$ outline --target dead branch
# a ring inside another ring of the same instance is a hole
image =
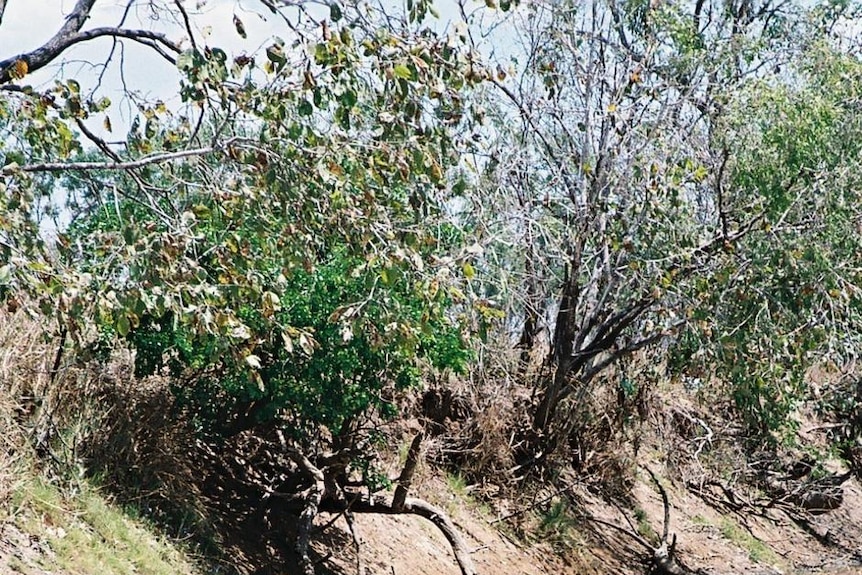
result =
[[[409,448],[404,466],[399,478],[392,502],[392,508],[398,510],[403,508],[412,480],[413,475],[419,460],[421,445],[424,434],[420,431],[414,438]]]
[[[0,170],[0,174],[5,175],[21,172],[35,173],[44,172],[113,170],[132,170],[150,165],[210,154],[226,148],[238,140],[236,138],[231,138],[217,145],[173,152],[158,153],[146,156],[140,159],[123,162],[49,162],[19,166],[15,165],[9,165]]]

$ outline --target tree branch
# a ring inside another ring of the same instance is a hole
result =
[[[95,0],[80,0],[61,28],[48,42],[35,50],[0,61],[0,84],[5,84],[17,79],[16,64],[21,60],[27,65],[27,73],[31,73],[49,64],[69,48],[75,44],[103,37],[126,38],[150,47],[171,63],[175,63],[175,59],[166,52],[165,48],[175,53],[180,53],[180,47],[162,34],[146,30],[137,30],[114,27],[102,27],[82,32],[80,30],[88,18]]]
[[[193,149],[153,154],[139,159],[123,162],[118,161],[110,162],[47,162],[20,166],[10,165],[0,169],[0,175],[7,175],[19,172],[35,173],[50,172],[107,170],[131,170],[154,164],[169,162],[185,158],[204,155],[221,151],[235,142],[238,138],[231,138],[220,144]]]
[[[96,0],[79,0],[59,31],[41,47],[28,54],[23,54],[0,62],[0,84],[6,83],[13,79],[12,71],[15,63],[19,60],[24,60],[31,71],[42,67],[55,58],[68,47],[67,41],[76,35],[88,18],[94,4]]]

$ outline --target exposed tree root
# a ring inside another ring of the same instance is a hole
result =
[[[414,514],[429,520],[441,531],[450,544],[462,575],[475,575],[476,571],[464,540],[453,523],[445,512],[421,499],[406,496],[419,458],[423,434],[419,433],[413,440],[392,503],[385,503],[368,495],[346,492],[325,474],[324,468],[317,466],[303,454],[288,447],[281,435],[279,439],[291,459],[305,476],[311,480],[311,486],[298,497],[291,496],[283,498],[283,509],[294,508],[300,510],[295,547],[302,575],[314,575],[314,564],[309,555],[310,537],[314,519],[320,511],[341,513]],[[359,552],[359,541],[351,515],[348,520],[357,553]],[[357,560],[357,569],[361,569],[361,563]]]
[[[460,533],[444,511],[419,498],[407,497],[400,509],[395,509],[392,505],[368,497],[364,495],[356,495],[345,501],[327,500],[322,503],[320,511],[337,512],[348,508],[355,513],[372,513],[392,515],[403,514],[414,514],[431,521],[443,534],[451,545],[456,560],[463,575],[475,575],[476,571],[470,556],[470,551]]]
[[[406,499],[412,482],[412,478],[419,460],[421,448],[421,444],[424,434],[421,432],[416,435],[411,443],[403,469],[398,481],[392,503],[392,508],[397,510],[402,508]]]
[[[298,520],[295,550],[302,575],[314,575],[314,564],[309,554],[310,538],[314,520],[317,515],[326,492],[325,474],[303,455],[297,452],[289,452],[291,457],[313,481],[304,498],[304,504]]]

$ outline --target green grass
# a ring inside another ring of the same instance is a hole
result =
[[[468,498],[468,486],[464,477],[459,473],[446,473],[446,481],[450,492],[456,496],[463,499]]]
[[[723,537],[742,549],[748,552],[749,559],[757,563],[774,565],[780,562],[778,557],[767,544],[755,537],[729,518],[722,518],[719,527],[720,532]]]
[[[653,528],[644,509],[638,506],[634,510],[634,514],[636,521],[638,534],[644,539],[654,545],[660,543],[660,538]]]
[[[60,570],[71,575],[105,574],[110,575],[192,575],[198,571],[186,553],[154,534],[146,523],[130,517],[108,502],[94,489],[85,485],[74,496],[66,496],[56,487],[43,480],[35,478],[20,484],[12,494],[12,519],[19,530],[47,543],[53,553],[39,557],[40,567],[50,570]]]
[[[560,552],[569,551],[578,547],[582,542],[577,529],[577,520],[565,499],[558,499],[551,503],[547,510],[539,516],[538,534],[541,540],[550,544]]]

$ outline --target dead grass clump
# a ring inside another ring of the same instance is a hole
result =
[[[197,446],[194,432],[176,407],[168,382],[157,377],[132,381],[130,365],[125,370],[122,359],[115,359],[108,376],[103,376],[88,390],[91,404],[98,407],[99,413],[93,413],[83,439],[81,454],[91,474],[122,501],[137,506],[164,526],[184,523],[187,528],[202,515],[200,508],[200,471],[195,460]],[[188,533],[175,533],[182,537]]]
[[[448,382],[446,386],[433,387],[424,394],[421,401],[420,414],[433,439],[428,445],[428,456],[430,460],[458,474],[479,494],[491,495],[511,481],[515,460],[515,442],[529,423],[528,412],[529,392],[507,376],[494,380],[484,377],[470,382],[461,380]]]
[[[45,432],[45,421],[53,403],[51,389],[53,359],[57,347],[44,337],[42,328],[22,311],[12,312],[0,308],[0,429],[4,430],[0,438],[0,506],[8,502],[11,495],[19,486],[20,478],[33,461],[33,446]]]
[[[654,410],[652,397],[654,386],[648,381],[631,382],[618,372],[611,371],[598,379],[560,407],[553,435],[558,438],[556,452],[553,457],[558,466],[566,465],[593,491],[611,499],[627,501],[635,481],[635,473],[639,451],[647,436],[647,419]]]

